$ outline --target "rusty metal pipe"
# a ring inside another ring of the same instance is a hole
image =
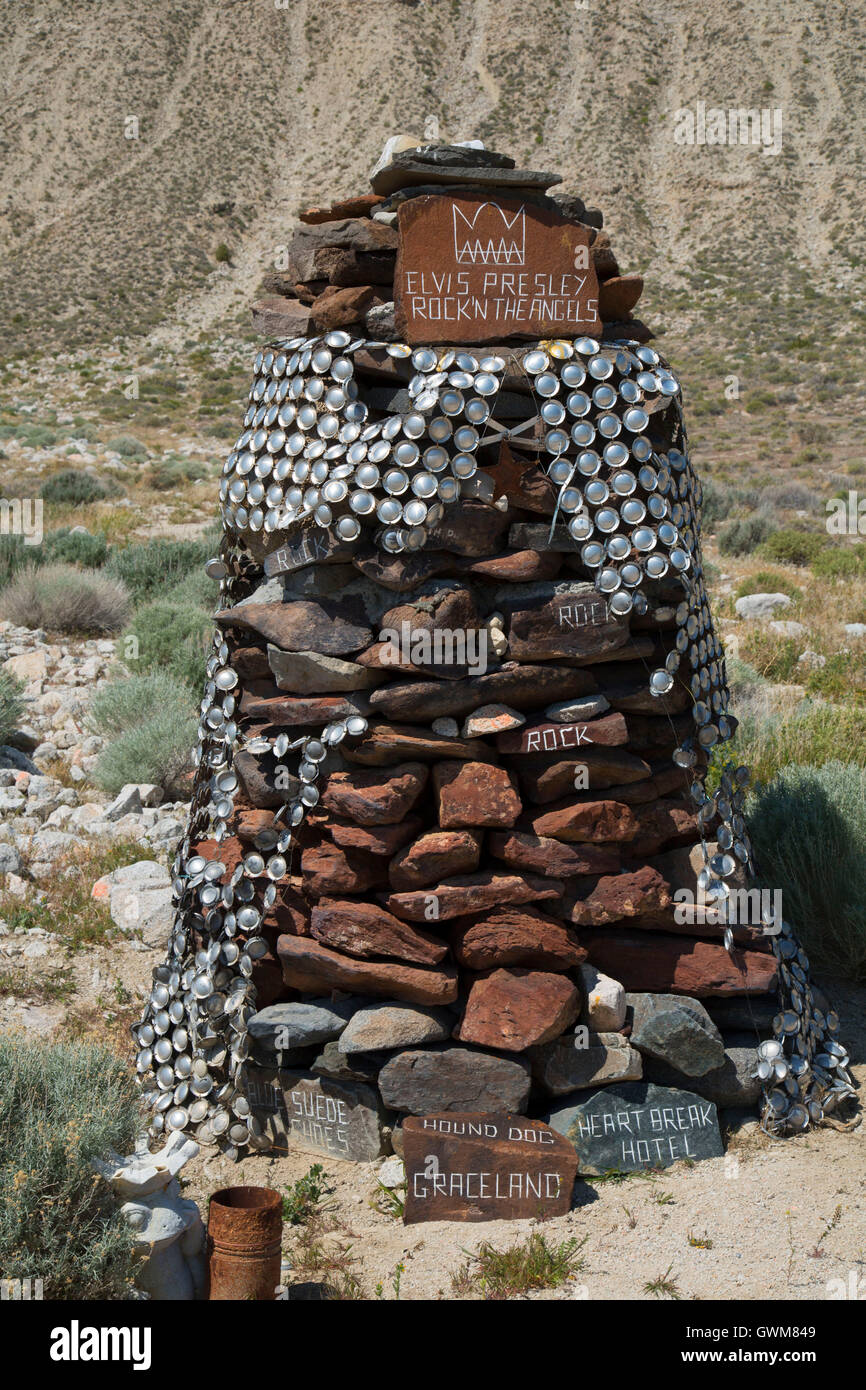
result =
[[[210,1196],[207,1241],[208,1297],[210,1301],[229,1300],[273,1301],[280,1276],[282,1221],[282,1199],[279,1193],[265,1187],[239,1186],[220,1190]]]

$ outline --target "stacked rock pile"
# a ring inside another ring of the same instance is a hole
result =
[[[729,1105],[764,1098],[765,1121],[775,1131],[803,1128],[852,1092],[835,1014],[809,981],[808,961],[776,904],[748,898],[751,853],[743,813],[748,771],[721,758],[712,785],[704,779],[712,751],[732,735],[723,653],[712,626],[700,555],[700,484],[690,465],[677,379],[630,314],[642,285],[620,274],[600,221],[579,199],[547,196],[558,176],[518,170],[506,157],[467,147],[392,148],[372,175],[373,195],[307,213],[292,241],[287,285],[297,298],[255,311],[278,340],[257,355],[244,429],[223,470],[219,624],[207,673],[192,816],[175,864],[176,922],[136,1039],[157,1136],[167,1125],[238,1149],[292,1140],[351,1157],[373,1157],[401,1115],[442,1111],[543,1113],[558,1108],[563,1129],[595,1087],[653,1083]]]
[[[399,237],[397,227],[398,209],[409,200],[433,193],[488,197],[516,192],[526,204],[549,211],[587,229],[591,258],[599,284],[598,310],[606,335],[646,343],[652,336],[646,325],[631,315],[644,287],[640,274],[622,275],[599,209],[587,207],[577,195],[544,192],[562,181],[557,174],[515,170],[515,161],[507,156],[461,146],[433,146],[418,150],[409,137],[395,137],[385,149],[394,156],[372,174],[372,191],[328,206],[303,208],[281,260],[286,268],[268,273],[262,284],[262,297],[253,307],[253,325],[267,337],[292,337],[348,327],[385,342],[401,338],[395,321],[394,286]],[[402,153],[392,151],[404,139],[411,146]]]

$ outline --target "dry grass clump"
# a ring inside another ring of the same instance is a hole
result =
[[[19,574],[0,596],[0,616],[18,626],[70,634],[101,635],[116,633],[124,627],[130,613],[130,598],[126,587],[119,581],[105,576],[98,571],[78,569],[70,565],[60,564],[28,569]]]

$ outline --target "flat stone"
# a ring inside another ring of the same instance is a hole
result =
[[[300,221],[309,224],[316,224],[345,219],[351,219],[370,216],[374,208],[383,201],[382,197],[374,193],[369,193],[338,201],[326,207],[316,206],[299,211],[298,216]]]
[[[635,811],[638,827],[632,851],[635,857],[648,858],[668,849],[683,845],[690,845],[700,838],[700,830],[696,812],[690,803],[665,799],[643,806],[637,807]]]
[[[366,626],[361,607],[344,599],[340,602],[303,600],[291,602],[260,604],[247,603],[217,612],[214,619],[225,627],[256,632],[284,651],[316,651],[324,655],[343,656],[358,652],[372,641],[372,630]]]
[[[276,945],[285,983],[300,992],[315,994],[336,989],[352,993],[399,999],[414,1003],[439,1005],[452,1002],[457,996],[457,973],[453,968],[425,969],[391,961],[363,961],[345,956],[307,938],[281,935]]]
[[[454,1111],[509,1112],[520,1113],[528,1099],[531,1077],[529,1065],[521,1058],[504,1058],[460,1047],[441,1047],[434,1050],[423,1049],[401,1052],[391,1059],[379,1072],[379,1085],[383,1101],[390,1109],[417,1115]]]
[[[495,755],[490,747],[479,739],[463,739],[418,726],[402,724],[392,725],[382,723],[372,725],[366,734],[350,748],[342,750],[347,760],[363,765],[382,766],[398,761],[438,761],[444,759],[471,760],[477,762],[493,762]]]
[[[436,165],[417,159],[410,150],[404,155],[395,157],[390,164],[379,170],[370,180],[374,192],[386,196],[398,190],[418,185],[482,185],[491,184],[491,194],[498,197],[500,190],[504,186],[519,193],[522,189],[542,191],[561,182],[561,175],[497,166],[476,165],[467,158],[465,163]]]
[[[518,728],[526,723],[525,716],[503,704],[489,704],[480,707],[471,713],[465,721],[462,730],[464,738],[496,734]]]
[[[603,1088],[557,1107],[546,1118],[551,1127],[568,1138],[577,1150],[580,1173],[598,1175],[668,1166],[680,1159],[696,1160],[721,1156],[724,1150],[715,1106],[690,1091],[667,1089],[645,1081]]]
[[[721,1034],[700,1002],[681,995],[640,993],[627,995],[627,1003],[632,1012],[631,1043],[644,1055],[669,1065],[690,1078],[699,1077],[725,1063],[725,1045]]]
[[[640,869],[601,877],[586,896],[579,896],[570,904],[569,919],[575,925],[602,925],[645,914],[658,914],[671,905],[672,899],[668,884],[658,870],[643,864]]]
[[[138,784],[126,784],[108,806],[104,808],[102,814],[104,819],[112,822],[120,820],[123,816],[132,813],[138,814],[143,810]]]
[[[452,928],[451,947],[458,964],[473,970],[480,971],[506,966],[519,966],[551,971],[565,971],[580,965],[587,957],[576,937],[559,921],[530,906],[496,909],[478,919],[456,920]]]
[[[537,878],[527,875],[508,875],[484,871],[470,875],[459,875],[421,890],[393,893],[383,900],[387,909],[408,921],[438,921],[485,911],[490,908],[560,898],[564,885],[558,880]]]
[[[768,630],[778,635],[789,638],[799,638],[804,636],[807,631],[806,627],[801,623],[791,620],[773,620],[768,623]],[[864,632],[866,632],[866,626],[864,626]]]
[[[296,1072],[248,1065],[246,1075],[246,1094],[255,1117],[259,1120],[272,1152],[284,1154],[297,1150],[358,1162],[370,1162],[385,1153],[382,1115],[376,1093],[370,1086]]]
[[[580,968],[586,999],[581,1020],[594,1032],[618,1032],[624,1025],[627,1012],[626,993],[621,983],[588,964],[582,964]]]
[[[497,671],[464,680],[423,682],[409,681],[382,686],[369,696],[371,710],[390,719],[413,721],[428,720],[445,715],[457,716],[466,715],[485,702],[505,703],[519,709],[534,709],[548,701],[596,692],[597,686],[594,678],[588,671],[549,665],[516,664],[503,667]]]
[[[588,950],[590,963],[620,979],[628,992],[675,993],[703,999],[708,997],[768,993],[777,988],[777,965],[772,954],[736,949],[730,955],[721,943],[654,932],[649,943],[646,933],[607,928],[580,934],[581,944]]]
[[[641,1079],[642,1073],[641,1056],[619,1032],[594,1033],[582,1027],[574,1033],[565,1035],[534,1049],[530,1055],[534,1078],[549,1094],[559,1095],[603,1084]]]
[[[557,553],[545,551],[541,552],[528,548],[520,548],[487,558],[482,558],[466,563],[463,572],[493,582],[524,583],[554,579],[559,572],[562,561]]]
[[[508,828],[513,826],[522,810],[522,804],[511,776],[506,769],[484,763],[444,761],[433,765],[433,783],[438,802],[439,824],[444,828],[475,827]]]
[[[278,787],[273,759],[270,755],[267,760],[242,749],[233,756],[233,769],[237,774],[247,800],[258,809],[275,809],[284,805],[287,800],[298,793],[301,785],[295,776],[282,777]]]
[[[309,1070],[314,1074],[328,1077],[342,1081],[356,1081],[376,1085],[379,1071],[386,1057],[363,1054],[344,1054],[339,1050],[338,1041],[332,1041],[325,1044],[321,1051],[309,1065]]]
[[[749,620],[757,620],[771,618],[777,609],[791,607],[791,599],[789,595],[782,593],[759,593],[741,597],[735,601],[735,611],[739,617]]]
[[[283,296],[268,296],[256,302],[252,307],[252,324],[255,333],[268,338],[307,336],[311,321],[310,310],[297,299]]]
[[[591,584],[576,584],[536,586],[541,591],[536,598],[525,602],[516,597],[507,604],[509,621],[507,628],[510,655],[516,660],[525,661],[555,657],[579,657],[612,653],[629,641],[628,621],[610,614],[606,601]]]
[[[295,226],[289,246],[289,257],[294,278],[299,281],[314,280],[317,276],[316,256],[321,248],[335,247],[362,252],[395,251],[398,244],[398,235],[394,230],[366,216],[361,217],[331,220],[321,224]]]
[[[487,849],[492,856],[515,868],[566,880],[572,876],[601,874],[618,871],[620,864],[620,851],[613,845],[568,844],[558,840],[515,830],[504,832],[492,832],[487,839]]]
[[[456,874],[475,871],[479,865],[481,844],[480,837],[467,830],[442,830],[425,834],[395,856],[389,868],[389,876],[392,888],[399,891],[421,887]]]
[[[410,926],[373,903],[324,899],[312,909],[310,924],[313,937],[326,946],[357,958],[385,957],[416,964],[438,964],[448,953],[447,944],[440,939]]]
[[[756,1040],[753,1032],[729,1035],[725,1040],[721,1063],[698,1076],[694,1076],[685,1069],[658,1059],[647,1058],[645,1069],[647,1077],[661,1085],[686,1086],[719,1107],[756,1107],[761,1097],[763,1084],[754,1074],[757,1062]]]
[[[265,575],[269,577],[295,573],[315,564],[332,566],[340,561],[353,559],[354,544],[343,540],[332,530],[312,525],[302,529],[283,545],[266,556],[263,565]],[[319,587],[326,582],[326,578],[317,568],[315,581]]]
[[[587,721],[563,722],[559,721],[528,724],[521,729],[498,733],[497,748],[501,753],[528,755],[537,754],[562,755],[563,751],[580,750],[593,745],[607,747],[621,746],[628,742],[628,733],[625,718],[619,713],[614,713]]]
[[[351,772],[337,772],[330,774],[321,797],[321,805],[327,809],[367,827],[399,823],[414,806],[424,789],[428,775],[427,769],[422,763],[406,763],[390,769],[387,776],[378,770]]]
[[[577,724],[584,720],[596,719],[597,714],[602,714],[611,707],[603,695],[588,695],[583,699],[564,699],[564,701],[557,701],[556,705],[548,705],[545,711],[545,716],[559,724]]]
[[[389,295],[393,285],[395,266],[395,253],[387,250],[366,252],[348,248],[321,247],[313,254],[314,282],[325,280],[335,287],[387,286]]]
[[[366,717],[370,712],[369,697],[362,693],[350,696],[294,697],[287,695],[262,695],[246,689],[241,696],[239,704],[240,712],[254,721],[264,724],[277,724],[289,727],[313,724],[322,727],[328,723],[344,719],[356,713]]]
[[[350,822],[342,822],[329,815],[323,822],[323,827],[335,842],[342,847],[359,849],[390,857],[418,835],[423,827],[423,821],[418,816],[409,816],[397,824],[370,827],[356,825]]]
[[[387,883],[387,871],[380,858],[362,851],[343,847],[331,842],[325,841],[317,845],[305,848],[301,855],[301,869],[305,890],[315,897],[345,893],[360,893]]]
[[[344,691],[355,691],[374,687],[382,682],[383,675],[356,663],[310,651],[286,652],[268,643],[267,650],[267,665],[274,676],[279,689],[302,695],[313,695]]]
[[[548,755],[534,755],[521,757],[515,765],[521,791],[526,799],[538,805],[561,801],[579,787],[597,794],[634,782],[650,779],[651,767],[645,760],[621,748],[600,747],[580,750],[575,758],[562,758],[552,761]]]
[[[405,1164],[406,1195],[404,1210],[404,1224],[446,1220],[469,1221],[529,1219],[542,1220],[569,1212],[578,1162],[571,1144],[541,1122],[510,1114],[447,1114],[406,1118],[401,1134]]]
[[[260,1010],[249,1021],[248,1028],[259,1047],[271,1052],[286,1051],[327,1042],[338,1038],[362,1002],[357,1000],[334,1001],[326,999],[277,1003]]]
[[[629,806],[617,801],[601,800],[569,803],[562,803],[530,818],[531,829],[537,836],[548,837],[569,842],[595,843],[628,842],[634,839],[638,831],[638,823],[635,813]]]
[[[599,315],[604,322],[613,322],[627,320],[642,294],[644,282],[640,275],[611,276],[599,286],[598,301]]]
[[[377,297],[377,287],[370,284],[342,288],[335,285],[329,285],[314,300],[310,309],[311,321],[321,332],[332,331],[362,322],[368,309],[372,306]]]
[[[460,1041],[511,1052],[523,1052],[532,1046],[545,1043],[559,1036],[578,1016],[582,1003],[580,991],[564,974],[515,967],[511,969],[498,968],[474,981],[470,988],[464,1015],[453,1036]]]
[[[447,1009],[436,1009],[391,1002],[364,1007],[354,1013],[350,1023],[340,1035],[339,1050],[345,1054],[370,1053],[446,1041],[450,1038],[455,1018]]]
[[[471,499],[462,499],[448,505],[440,522],[429,531],[427,544],[433,550],[444,550],[460,556],[476,559],[486,556],[499,549],[509,523],[508,514],[486,503]]]

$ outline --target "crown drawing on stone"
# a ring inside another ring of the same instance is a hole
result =
[[[496,203],[486,202],[479,206],[470,219],[456,205],[452,207],[455,255],[458,264],[523,265],[525,260],[525,208],[523,204],[515,213],[508,213]]]

